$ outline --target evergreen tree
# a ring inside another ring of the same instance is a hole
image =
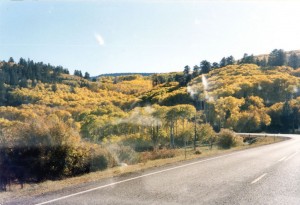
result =
[[[87,72],[85,72],[84,78],[86,79],[90,79],[90,74]]]
[[[64,69],[63,73],[66,74],[70,74],[68,69]]]
[[[209,61],[205,60],[203,60],[202,62],[201,60],[200,66],[202,75],[203,74],[205,74],[210,72],[211,68],[211,63]]]
[[[184,75],[183,78],[184,78],[182,83],[179,84],[186,86],[185,85],[192,79],[191,70],[190,68],[187,64],[184,68],[184,72],[183,70]]]
[[[299,67],[299,58],[296,53],[292,53],[289,58],[288,64],[289,66],[294,68],[294,69]]]
[[[227,61],[225,57],[223,57],[220,62],[219,67],[221,68],[226,66],[227,65]]]
[[[24,58],[20,58],[19,61],[19,63],[18,64],[24,67],[27,67],[27,63],[25,59]]]
[[[5,100],[6,93],[6,89],[4,83],[5,83],[4,80],[3,73],[0,69],[0,106],[1,106],[5,105],[6,98]]]
[[[233,56],[232,55],[228,57],[227,56],[226,61],[227,65],[234,65],[235,64],[235,60]]]
[[[28,86],[29,79],[33,87],[39,81],[44,83],[55,82],[59,82],[62,78],[58,78],[59,74],[68,72],[68,70],[60,66],[55,67],[49,64],[45,64],[41,62],[36,63],[29,59],[27,61],[23,58],[20,58],[18,63],[14,63],[12,56],[8,62],[3,61],[0,65],[0,71],[2,71],[1,77],[5,84],[13,86],[17,86],[26,87]],[[82,75],[80,71],[77,75]]]
[[[8,61],[8,63],[14,63],[14,60],[11,56]]]
[[[193,69],[193,75],[192,73],[193,77],[195,77],[199,76],[200,72],[200,67],[197,65],[195,65]]]
[[[183,70],[184,75],[186,75],[190,74],[191,69],[190,68],[187,64],[184,68],[184,72]]]
[[[219,64],[217,62],[213,62],[212,67],[212,69],[216,69],[219,68]]]
[[[286,56],[285,52],[281,49],[277,50],[279,49],[275,49],[269,54],[268,65],[273,66],[282,66],[286,64]]]
[[[9,70],[10,79],[10,83],[8,84],[13,85],[18,85],[18,78],[16,69],[13,69],[16,67],[14,66],[13,68]]]
[[[75,76],[83,77],[82,74],[83,73],[79,70],[75,70],[74,73]]]
[[[239,64],[257,64],[257,61],[255,61],[253,54],[249,56],[246,52],[243,57],[240,61]]]

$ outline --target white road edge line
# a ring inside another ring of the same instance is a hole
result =
[[[297,150],[296,152],[285,159],[284,161],[287,161],[293,157],[299,152]]]
[[[131,178],[123,180],[105,185],[93,188],[83,191],[68,195],[51,200],[43,202],[34,205],[40,205],[47,204],[64,199],[78,195],[90,192],[108,187],[118,184],[124,183],[130,181],[141,178],[169,171],[185,167],[213,160],[217,159],[222,158],[233,155],[238,154],[241,152],[247,151],[249,150],[243,150],[245,151],[236,152],[229,154],[202,160],[174,167],[146,174]]]
[[[250,183],[253,184],[257,182],[267,175],[267,173],[264,173],[264,174],[257,178],[253,181]]]
[[[277,161],[280,162],[287,158],[287,156],[284,157]]]

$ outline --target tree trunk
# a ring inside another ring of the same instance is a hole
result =
[[[195,114],[194,125],[194,150],[196,150],[196,144],[197,130],[196,117],[196,116]]]
[[[174,127],[172,126],[174,126],[172,122],[170,128],[170,147],[173,148],[174,148],[174,140],[173,131]]]

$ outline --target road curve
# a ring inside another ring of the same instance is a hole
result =
[[[19,199],[5,202],[4,204],[123,204],[231,204],[277,204],[300,205],[300,135],[279,135],[291,137],[291,139],[282,142],[236,152],[220,156],[204,159],[194,160],[190,161],[147,170],[142,172],[103,180],[100,181],[66,189],[59,192],[48,193],[44,195]]]

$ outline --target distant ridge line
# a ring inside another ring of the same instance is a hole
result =
[[[254,57],[260,60],[263,60],[265,58],[267,60],[268,60],[269,54],[260,54],[258,55],[254,55]],[[296,55],[300,55],[300,50],[292,50],[290,51],[284,51],[288,58],[292,53],[298,54]]]
[[[123,76],[134,75],[149,76],[157,73],[107,73],[105,74],[101,74],[97,76],[93,77],[95,78],[102,77],[107,77],[111,76],[114,77]]]

